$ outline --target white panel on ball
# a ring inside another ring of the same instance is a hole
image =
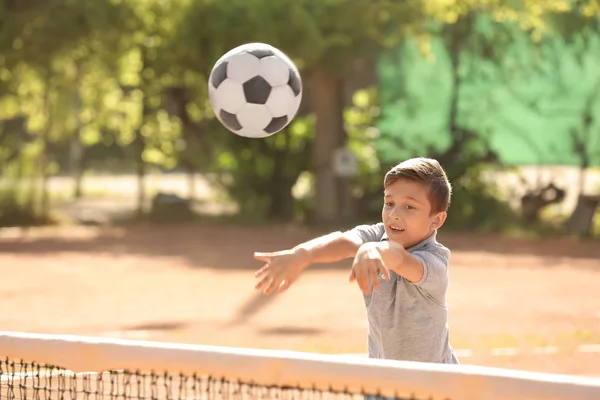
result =
[[[288,115],[291,109],[295,109],[295,98],[294,94],[292,90],[289,86],[285,85],[286,86],[279,86],[272,89],[266,104],[265,104],[269,111],[273,117],[279,117]]]
[[[241,126],[248,131],[256,131],[256,137],[264,136],[268,135],[263,130],[270,122],[272,118],[271,114],[264,105],[254,104],[246,104],[236,115]]]
[[[218,108],[234,114],[241,110],[246,103],[245,97],[242,84],[228,78],[227,80],[223,81],[216,90],[214,96]],[[225,99],[228,101],[223,101],[219,99]]]
[[[236,54],[227,60],[228,64],[227,73],[228,78],[240,83],[243,83],[256,76],[259,74],[259,59],[249,53],[239,53],[241,54]]]
[[[299,72],[296,66],[290,58],[283,52],[277,48],[276,48],[272,46],[271,47],[276,56],[280,58],[290,65],[290,66],[295,72]]]
[[[259,74],[265,78],[269,84],[274,87],[287,84],[289,80],[290,73],[290,69],[287,63],[282,59],[275,56],[271,56],[260,59],[259,68]]]

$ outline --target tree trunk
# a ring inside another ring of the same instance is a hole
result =
[[[83,164],[83,151],[84,153],[83,145],[81,141],[81,136],[82,122],[80,116],[82,108],[82,103],[80,89],[79,68],[78,66],[75,91],[74,96],[74,108],[76,120],[76,126],[74,135],[71,144],[70,152],[71,170],[71,174],[73,175],[74,183],[74,192],[73,194],[75,199],[81,199],[83,192],[82,187],[83,175],[84,171]]]
[[[567,229],[569,233],[581,236],[590,236],[592,232],[594,217],[600,203],[600,196],[590,196],[580,195],[576,206],[567,223]]]
[[[146,172],[146,164],[143,158],[143,154],[145,149],[145,138],[142,134],[142,130],[147,121],[147,119],[151,112],[148,102],[148,83],[146,79],[142,78],[142,82],[140,84],[140,88],[143,94],[141,117],[140,125],[136,131],[135,144],[136,157],[137,193],[137,212],[139,216],[143,215],[146,198],[145,178]],[[148,50],[146,46],[142,46],[141,49],[142,71],[143,71],[147,68],[149,63]],[[142,77],[145,75],[142,72]]]
[[[273,183],[270,187],[270,191],[269,196],[271,200],[271,204],[268,213],[268,219],[272,221],[289,221],[293,215],[293,198],[291,193],[293,186],[293,181],[292,183],[284,177],[277,176],[277,172],[274,178]]]
[[[143,148],[138,155],[136,171],[137,181],[137,213],[139,216],[143,215],[145,202],[146,198],[145,183],[146,167],[145,163],[142,158]]]
[[[84,155],[84,151],[83,146],[81,142],[78,129],[71,143],[72,171],[74,182],[74,191],[73,195],[76,200],[81,198],[83,195],[83,189],[84,161],[83,163]]]
[[[51,79],[48,74],[45,84],[44,103],[44,109],[48,116],[47,118],[46,125],[41,135],[42,145],[40,164],[41,172],[41,192],[40,211],[42,216],[46,217],[49,215],[50,203],[48,187],[49,179],[49,171],[50,157],[49,140],[52,124],[52,118],[53,114],[50,102],[51,86]]]
[[[194,168],[190,166],[189,166],[185,168],[186,172],[187,182],[188,194],[188,198],[190,202],[194,202],[196,199],[196,182],[195,180],[196,176]]]
[[[75,128],[75,133],[71,142],[70,156],[71,160],[71,173],[75,182],[75,188],[73,192],[73,197],[77,200],[83,196],[83,162],[84,152],[83,143],[81,143],[81,119],[79,115],[81,112],[81,100],[79,96],[79,88],[77,91],[75,102],[75,113],[77,122],[77,126]]]
[[[139,127],[136,131],[136,136],[134,141],[134,145],[136,161],[137,191],[137,212],[138,216],[142,216],[144,212],[144,208],[146,200],[146,189],[145,184],[146,168],[146,164],[143,158],[143,154],[145,149],[145,139],[142,133],[142,128],[146,122],[146,118],[149,113],[146,96],[145,89],[143,86],[144,96],[142,110],[142,116]]]
[[[273,153],[274,166],[270,185],[268,185],[269,195],[271,201],[268,213],[268,219],[271,220],[285,221],[291,219],[293,212],[293,197],[291,193],[295,180],[290,180],[286,173],[286,163],[289,157],[290,139],[290,133],[288,128],[279,134],[285,136],[286,144],[283,149],[276,149]]]
[[[338,222],[341,216],[340,209],[340,200],[345,191],[345,187],[341,179],[337,178],[333,170],[332,161],[334,151],[345,144],[346,137],[343,114],[344,108],[343,85],[343,79],[325,69],[317,69],[309,77],[311,104],[316,116],[316,130],[312,158],[312,166],[315,176],[315,196],[313,220],[322,223]]]

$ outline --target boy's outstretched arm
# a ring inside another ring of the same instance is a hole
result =
[[[255,259],[265,262],[264,266],[254,274],[259,280],[255,287],[266,295],[271,294],[276,288],[280,292],[285,291],[298,277],[305,268],[314,263],[327,263],[339,261],[348,258],[354,257],[363,242],[358,236],[350,232],[333,232],[298,245],[291,249],[268,253],[257,252],[253,255]]]
[[[363,242],[357,235],[350,232],[340,232],[338,231],[319,237],[298,245],[291,250],[307,258],[309,265],[315,263],[327,263],[336,262],[348,258],[354,257]]]

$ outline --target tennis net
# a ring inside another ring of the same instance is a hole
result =
[[[494,400],[498,399],[559,400],[600,399],[600,379],[524,372],[461,365],[455,366],[367,359],[330,355],[281,351],[246,349],[73,336],[0,332],[0,399],[62,400],[67,399],[77,400],[98,399],[146,400],[310,399],[362,399],[369,396],[383,396],[394,399],[439,400]]]

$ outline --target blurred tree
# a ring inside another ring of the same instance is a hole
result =
[[[498,69],[501,80],[510,99],[530,114],[529,118],[547,128],[539,131],[528,131],[518,122],[512,123],[512,128],[520,132],[520,137],[529,139],[527,143],[538,152],[539,158],[533,161],[540,164],[573,165],[579,167],[580,173],[577,196],[579,200],[569,222],[571,231],[587,234],[591,231],[593,212],[587,214],[587,220],[579,223],[583,228],[572,227],[575,215],[581,214],[580,207],[587,207],[590,193],[586,193],[586,175],[589,168],[600,164],[600,77],[597,66],[600,61],[600,39],[599,20],[575,32],[546,38],[539,43],[528,43],[528,51],[519,53],[520,57],[510,58],[500,65]]]
[[[555,35],[557,30],[568,31],[574,36],[594,23],[594,19],[580,10],[564,4],[545,5],[542,9],[532,2],[517,13],[499,6],[481,10],[465,8],[456,12],[452,20],[442,24],[432,23],[428,29],[432,36],[424,50],[412,37],[392,52],[386,52],[379,67],[383,108],[379,126],[382,134],[378,140],[379,153],[383,162],[395,162],[401,158],[424,154],[437,158],[445,167],[451,180],[455,183],[455,210],[450,221],[480,223],[480,218],[473,213],[472,204],[492,203],[493,190],[489,190],[483,182],[473,185],[475,175],[471,169],[483,172],[481,166],[506,159],[508,147],[504,146],[500,154],[498,144],[507,141],[499,139],[499,117],[512,123],[516,121],[514,114],[509,117],[499,110],[494,98],[509,88],[498,77],[496,64],[523,59],[544,58],[532,49],[532,45]],[[517,87],[531,87],[531,79],[520,80]],[[505,206],[496,201],[500,215],[505,215]],[[576,27],[564,22],[572,20],[579,22]],[[531,141],[530,133],[522,136]],[[529,48],[523,47],[524,40],[529,44]],[[507,76],[515,75],[514,68]],[[511,154],[519,153],[511,149]]]
[[[315,175],[315,219],[323,223],[340,218],[340,197],[348,194],[341,181],[334,174],[330,160],[335,149],[345,145],[347,140],[344,124],[343,111],[346,105],[343,91],[349,65],[358,58],[373,59],[382,48],[395,45],[408,35],[421,36],[420,44],[426,44],[432,20],[441,23],[441,30],[453,65],[455,89],[448,116],[448,127],[451,133],[451,142],[446,151],[431,154],[439,157],[451,168],[457,169],[452,176],[460,176],[472,160],[461,156],[459,151],[473,136],[466,128],[458,123],[458,94],[461,76],[459,61],[462,53],[474,49],[469,44],[476,13],[489,13],[498,21],[518,21],[522,27],[538,34],[544,32],[545,13],[560,13],[569,11],[572,6],[569,1],[543,2],[526,1],[516,5],[509,1],[491,3],[485,0],[438,2],[421,1],[399,2],[384,0],[365,2],[346,0],[304,0],[298,1],[234,0],[226,3],[211,1],[198,1],[192,4],[182,27],[187,38],[194,44],[206,75],[216,59],[226,51],[240,44],[251,41],[264,41],[282,49],[296,61],[301,69],[305,85],[305,93],[316,116],[315,136],[312,157],[312,169]],[[476,149],[476,152],[490,153],[484,149]],[[483,159],[491,158],[484,154]]]
[[[82,66],[85,60],[93,59],[96,69],[100,58],[92,56],[101,51],[118,49],[122,38],[124,18],[127,9],[110,1],[82,2],[42,1],[18,1],[4,2],[0,14],[0,100],[4,106],[0,112],[0,120],[27,115],[26,131],[31,135],[27,142],[35,149],[33,158],[31,152],[21,152],[21,161],[26,159],[39,161],[35,166],[42,178],[41,203],[42,212],[47,214],[49,201],[47,190],[47,176],[56,170],[56,164],[52,162],[53,142],[65,140],[65,134],[71,134],[69,123],[72,119],[68,111],[73,107],[73,92],[77,89],[73,71]],[[110,57],[103,57],[103,61],[111,61]],[[28,144],[21,141],[21,146]]]
[[[552,12],[558,26],[565,31],[577,30],[596,11],[594,0],[579,1],[575,12],[570,1],[541,2],[526,0],[517,5],[508,0],[491,3],[485,0],[435,2],[379,0],[368,2],[345,0],[248,0],[214,1],[99,0],[92,2],[45,0],[13,0],[0,3],[0,121],[28,116],[20,143],[28,143],[28,150],[21,153],[20,160],[38,160],[41,177],[57,171],[56,149],[68,142],[72,150],[71,167],[78,178],[75,193],[81,195],[81,180],[90,148],[98,155],[111,153],[98,151],[100,144],[122,149],[112,157],[135,158],[138,177],[138,207],[141,211],[145,198],[144,175],[149,165],[168,170],[178,166],[190,174],[190,195],[195,194],[193,174],[198,170],[215,177],[248,212],[269,210],[271,216],[290,216],[291,188],[305,169],[314,171],[315,220],[326,222],[341,218],[339,203],[350,191],[332,172],[331,159],[334,149],[348,145],[356,150],[366,136],[357,133],[371,122],[375,101],[348,104],[353,97],[344,91],[346,87],[361,88],[347,84],[356,60],[369,64],[383,48],[393,46],[410,35],[423,52],[430,43],[431,26],[444,34],[444,44],[453,63],[454,84],[446,125],[452,134],[447,148],[432,148],[430,154],[446,158],[458,177],[471,159],[465,153],[480,155],[488,151],[469,138],[471,127],[460,121],[460,86],[464,83],[466,60],[475,53],[488,57],[490,37],[477,38],[473,33],[474,13],[490,14],[495,21],[515,21],[534,36],[545,34],[547,14]],[[306,105],[296,122],[285,132],[263,141],[250,141],[225,132],[215,120],[207,101],[206,80],[214,61],[230,48],[249,41],[265,41],[285,51],[296,61],[304,76]],[[366,163],[367,150],[359,156]]]
[[[531,113],[533,117],[549,126],[559,126],[560,134],[553,139],[539,135],[538,146],[545,152],[545,157],[535,161],[546,164],[577,165],[581,170],[578,194],[583,194],[585,186],[585,173],[588,167],[600,165],[600,134],[594,134],[599,128],[598,121],[600,110],[600,74],[596,67],[600,60],[600,32],[597,27],[591,26],[571,37],[555,36],[529,47],[528,51],[499,65],[499,74],[508,96],[517,104]],[[537,136],[530,132],[528,136]],[[570,147],[570,151],[564,151]]]
[[[382,42],[390,41],[409,30],[413,21],[421,21],[421,6],[417,3],[398,2],[383,0],[364,2],[345,0],[302,0],[298,1],[234,0],[226,3],[213,1],[197,1],[192,4],[182,27],[188,40],[192,41],[198,53],[198,67],[207,75],[215,60],[228,50],[243,43],[254,41],[266,42],[283,50],[295,60],[301,70],[305,87],[305,97],[316,116],[315,135],[312,151],[312,170],[315,176],[314,220],[326,222],[338,219],[340,195],[343,191],[342,184],[332,171],[331,158],[334,150],[346,144],[346,136],[343,111],[345,106],[344,79],[348,63],[357,56],[370,57],[376,54]]]

